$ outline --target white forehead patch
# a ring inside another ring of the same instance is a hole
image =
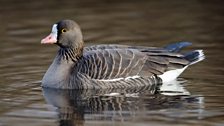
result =
[[[57,24],[54,24],[52,27],[52,33],[57,33]]]
[[[54,37],[57,38],[57,32],[58,32],[57,28],[57,24],[54,24],[52,27],[52,31],[51,32]]]

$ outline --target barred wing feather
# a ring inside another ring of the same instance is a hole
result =
[[[137,75],[143,77],[150,77],[153,75],[159,75],[163,74],[166,70],[174,69],[179,67],[181,68],[188,64],[189,62],[183,58],[183,55],[174,53],[169,53],[167,50],[163,49],[150,48],[138,47],[133,48],[124,46],[119,46],[114,45],[110,46],[93,46],[89,48],[85,48],[83,58],[80,62],[79,67],[79,72],[87,75],[91,78],[96,79],[103,79],[103,80],[119,78],[125,78]]]

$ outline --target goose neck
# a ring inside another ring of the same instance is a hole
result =
[[[72,48],[67,47],[63,48],[60,48],[58,52],[59,57],[63,60],[76,62],[82,57],[83,53],[83,48]]]

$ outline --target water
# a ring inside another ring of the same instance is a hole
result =
[[[223,8],[224,2],[220,0],[210,1],[191,0],[185,1],[176,0],[168,1],[163,0],[157,1],[129,0],[119,1],[88,0],[82,1],[61,1],[47,0],[43,1],[15,0],[0,1],[0,18],[1,22],[0,35],[0,110],[0,125],[3,126],[34,126],[77,125],[127,125],[131,126],[138,125],[175,125],[179,126],[206,125],[214,125],[219,126],[224,125],[224,91],[223,77],[224,73],[223,62],[224,21]],[[40,46],[40,40],[47,35],[50,31],[52,24],[59,20],[68,18],[75,20],[80,24],[83,32],[86,45],[91,45],[103,43],[112,43],[133,45],[156,46],[163,46],[169,43],[180,41],[191,41],[194,45],[186,49],[204,49],[206,56],[206,60],[195,65],[188,69],[181,77],[185,79],[178,80],[177,87],[182,92],[169,92],[165,91],[161,94],[152,95],[147,88],[141,89],[107,91],[109,90],[95,91],[79,91],[75,90],[67,91],[63,91],[42,89],[40,85],[42,77],[54,57],[57,46]]]

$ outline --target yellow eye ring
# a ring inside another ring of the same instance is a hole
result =
[[[61,33],[65,33],[66,31],[66,29],[62,29],[61,32]]]

